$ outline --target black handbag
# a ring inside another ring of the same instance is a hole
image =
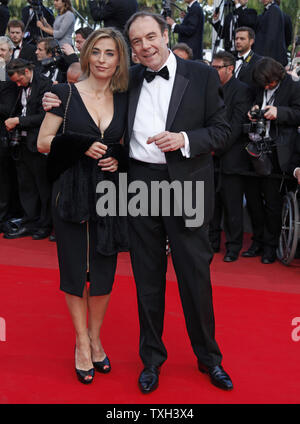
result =
[[[254,169],[255,173],[260,176],[267,176],[271,175],[273,166],[272,163],[271,157],[269,152],[258,152],[255,143],[251,142],[246,146],[246,150],[250,156],[250,159]]]

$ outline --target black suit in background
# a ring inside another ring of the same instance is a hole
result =
[[[22,10],[22,18],[21,18],[24,23],[25,27],[25,41],[31,44],[36,44],[36,42],[40,37],[44,38],[49,36],[47,33],[43,32],[36,26],[37,20],[35,12],[31,20],[30,18],[31,14],[30,15],[31,6],[25,6]],[[52,11],[48,8],[43,5],[42,4],[41,9],[43,16],[52,27],[55,19]]]
[[[30,44],[27,43],[23,41],[22,44],[18,58],[27,60],[36,64],[37,63],[37,59],[35,51],[36,51],[36,47],[34,45]],[[14,48],[14,52],[15,50],[17,48]],[[14,58],[13,56],[12,59]]]
[[[10,13],[8,8],[7,5],[1,4],[0,5],[0,36],[4,36],[6,32],[8,22],[10,17]]]
[[[114,27],[123,32],[125,25],[127,21],[133,14],[137,12],[138,8],[138,4],[136,0],[110,0],[107,2],[101,1],[99,2],[95,0],[89,0],[89,5],[91,14],[94,21],[103,21],[105,27]]]
[[[243,63],[239,72],[237,76],[237,80],[238,79],[249,86],[253,94],[253,101],[255,97],[257,89],[258,89],[257,85],[254,83],[252,75],[253,75],[253,70],[256,64],[262,57],[250,50],[249,55],[249,59],[244,62]]]
[[[253,47],[254,52],[262,56],[265,56],[273,58],[284,66],[286,66],[288,62],[285,29],[285,19],[283,14],[278,5],[272,3],[271,6],[264,11],[263,14],[259,15],[257,23],[255,43]]]
[[[248,8],[246,7],[240,7],[229,13],[225,16],[223,26],[220,21],[216,22],[212,24],[218,35],[220,39],[224,39],[224,49],[229,52],[235,50],[234,46],[235,32],[237,28],[246,26],[251,28],[255,29],[257,22],[257,14],[256,10]]]
[[[45,113],[42,106],[42,97],[46,91],[50,91],[52,84],[50,80],[37,72],[33,70],[33,78],[31,86],[31,90],[27,100],[27,105],[26,116],[21,116],[21,98],[23,87],[19,87],[16,93],[14,86],[11,90],[11,96],[15,95],[14,101],[17,101],[17,106],[11,116],[19,116],[19,130],[28,132],[26,136],[22,138],[20,155],[20,159],[16,161],[17,175],[18,179],[20,200],[24,211],[24,218],[32,228],[51,228],[51,213],[50,204],[51,188],[46,175],[46,156],[37,152],[37,138],[40,126],[44,117]]]
[[[276,178],[272,176],[266,177],[254,177],[248,180],[246,191],[247,206],[249,210],[252,223],[253,233],[253,239],[257,244],[277,248],[281,227],[282,196],[280,192],[281,178]],[[276,145],[273,154],[274,174],[283,175],[290,172],[291,165],[295,144],[299,141],[297,130],[300,120],[300,83],[293,81],[290,75],[286,75],[275,95],[274,106],[278,107],[278,116],[276,120],[271,122],[271,127],[270,134]],[[257,96],[255,104],[262,105],[263,97],[263,90],[261,89]]]
[[[176,24],[174,28],[174,33],[178,33],[178,42],[183,42],[187,44],[193,51],[193,59],[203,59],[203,42],[204,20],[204,16],[202,8],[197,1],[191,6],[187,8],[187,12],[181,24]]]
[[[245,149],[247,141],[243,133],[243,125],[247,120],[247,115],[252,103],[252,94],[248,86],[234,77],[233,77],[223,86],[224,94],[224,99],[227,110],[227,119],[231,126],[230,144],[226,151],[218,153],[214,157],[215,166],[217,169],[217,178],[219,182],[218,192],[216,194],[216,205],[213,219],[210,225],[210,238],[213,248],[218,248],[220,243],[220,238],[222,210],[224,214],[224,228],[226,240],[226,250],[237,256],[242,247],[243,241],[243,197],[245,190],[245,180],[244,175],[251,170],[251,166],[248,154]]]
[[[137,290],[140,326],[140,356],[145,366],[160,366],[167,359],[167,352],[162,340],[164,312],[167,260],[165,252],[166,235],[168,235],[188,332],[194,352],[199,361],[208,366],[215,366],[221,363],[222,356],[215,340],[214,331],[214,318],[209,267],[212,255],[208,237],[208,223],[213,215],[214,191],[212,151],[226,148],[228,141],[230,130],[225,118],[225,110],[219,78],[216,71],[205,65],[177,58],[177,69],[167,117],[166,130],[173,132],[186,131],[190,141],[191,157],[187,159],[183,157],[180,150],[166,153],[166,165],[161,166],[130,160],[129,173],[129,180],[143,180],[149,189],[152,181],[204,181],[205,192],[204,199],[204,226],[193,228],[185,228],[185,216],[146,216],[130,217],[131,258]],[[143,82],[144,66],[138,65],[131,69],[131,74],[129,96],[128,125],[125,142],[128,147],[132,132],[139,98]]]

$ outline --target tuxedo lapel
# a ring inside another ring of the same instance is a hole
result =
[[[131,77],[131,81],[129,94],[128,115],[128,133],[129,139],[130,139],[132,132],[135,116],[138,103],[141,90],[143,82],[144,72],[145,68],[141,66],[136,73],[134,73]]]
[[[177,62],[177,69],[174,83],[171,97],[169,107],[166,124],[166,130],[169,131],[175,118],[177,112],[183,96],[189,81],[185,67],[184,60],[179,60],[176,56]]]

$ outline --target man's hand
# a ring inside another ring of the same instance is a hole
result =
[[[266,113],[264,115],[265,118],[269,120],[276,120],[277,118],[277,107],[269,105],[265,107]]]
[[[64,43],[61,48],[62,52],[66,55],[67,55],[67,56],[75,53],[74,49],[73,48],[70,44],[66,43]]]
[[[295,172],[295,176],[298,182],[299,185],[300,183],[300,168],[297,168]]]
[[[17,117],[11,117],[13,118],[9,118],[6,120],[5,121],[6,130],[9,131],[13,130],[18,124],[19,126],[19,118]]]
[[[166,20],[167,24],[171,26],[176,22],[170,17],[168,16],[167,15]]]
[[[174,133],[166,131],[163,132],[158,134],[152,137],[148,137],[147,144],[155,143],[159,149],[163,152],[174,151],[179,149],[185,146],[185,142],[184,135],[181,133]]]
[[[117,171],[118,167],[118,160],[112,157],[107,157],[109,158],[99,160],[98,165],[99,166],[100,166],[102,171],[114,172]]]
[[[61,103],[61,101],[56,94],[49,92],[45,92],[44,97],[43,95],[42,103],[43,107],[46,112],[51,110],[54,107],[59,107]]]
[[[259,107],[260,106],[256,105],[252,107],[250,111],[248,111],[248,115],[247,113],[249,120],[251,120],[252,122],[256,122],[256,119],[253,119],[251,115],[251,111],[252,112],[259,109]]]

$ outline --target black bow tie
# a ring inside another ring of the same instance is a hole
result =
[[[148,83],[152,81],[158,75],[167,80],[169,79],[169,72],[167,66],[165,66],[159,71],[158,72],[150,71],[146,69],[144,73],[144,77]]]
[[[236,59],[237,61],[241,61],[244,62],[245,60],[245,59],[242,55],[242,57],[237,56]]]
[[[20,46],[16,46],[15,48],[14,46],[14,52],[16,50],[20,50]]]

